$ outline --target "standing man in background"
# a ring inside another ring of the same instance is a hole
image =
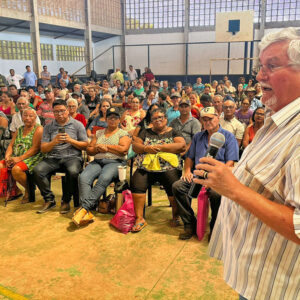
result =
[[[25,82],[26,89],[27,88],[31,88],[35,90],[37,86],[37,77],[35,73],[31,71],[31,68],[28,64],[26,67],[26,71],[23,76],[23,79],[21,80],[21,84],[24,80]]]
[[[42,70],[41,75],[42,83],[43,87],[45,87],[50,83],[51,79],[51,75],[49,71],[48,72],[47,67],[45,64],[43,67],[43,72]]]
[[[20,81],[24,78],[21,75],[17,74],[15,74],[15,70],[13,69],[11,69],[9,70],[10,74],[6,79],[7,79],[8,85],[15,85],[18,91],[20,88]]]
[[[195,178],[195,182],[210,187],[223,196],[218,216],[209,247],[211,255],[223,261],[224,265],[224,279],[230,286],[240,294],[240,299],[258,299],[262,300],[277,299],[300,300],[299,276],[300,272],[300,133],[300,32],[293,28],[286,28],[278,32],[268,34],[262,40],[259,46],[260,50],[260,69],[257,76],[263,91],[262,102],[267,108],[264,126],[257,132],[252,142],[245,150],[233,173],[230,168],[213,158],[202,158],[197,166],[196,176],[204,176],[204,171],[208,172],[205,180]]]
[[[129,79],[131,81],[138,79],[138,75],[136,71],[131,64],[130,66],[129,64],[129,69],[127,73],[128,73]]]

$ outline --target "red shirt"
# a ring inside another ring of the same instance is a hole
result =
[[[82,123],[85,128],[87,124],[85,117],[84,116],[84,115],[77,113],[76,118],[75,116],[75,120],[77,120]]]
[[[145,77],[146,81],[150,81],[155,78],[153,74],[154,73],[144,73],[143,76]]]

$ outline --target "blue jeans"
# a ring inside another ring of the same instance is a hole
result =
[[[125,161],[121,161],[110,159],[102,159],[98,160],[96,159],[88,165],[80,175],[79,180],[80,195],[82,207],[88,210],[93,209],[97,203],[99,199],[105,192],[110,183],[117,179],[118,179],[118,166],[125,165],[126,163]],[[95,179],[98,179],[95,185],[93,186]]]

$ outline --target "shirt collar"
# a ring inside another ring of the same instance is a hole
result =
[[[74,119],[71,117],[70,116],[68,121],[64,126],[64,127],[68,125],[73,122]],[[56,120],[57,119],[54,119],[54,123],[52,124],[54,124],[58,127],[63,126],[59,124],[58,123]]]
[[[270,117],[277,126],[278,127],[284,126],[289,120],[300,112],[300,97],[299,97],[287,105],[277,112],[271,115],[271,111],[269,110],[268,109],[266,113],[267,117]]]
[[[221,126],[221,124],[219,124],[219,128],[217,132],[218,132],[222,133],[223,129]],[[206,134],[204,135],[208,135],[208,131],[207,130],[205,130],[201,132],[204,134],[202,135]]]
[[[193,117],[190,115],[188,119],[185,123],[182,123],[180,117],[178,117],[179,122],[183,125],[184,124],[186,124],[191,121]]]

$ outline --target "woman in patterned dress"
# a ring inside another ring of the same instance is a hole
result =
[[[0,161],[0,168],[8,167],[11,170],[13,178],[25,188],[25,194],[21,202],[22,204],[29,203],[27,180],[26,171],[32,172],[33,168],[43,159],[43,155],[40,151],[40,147],[43,130],[43,127],[36,123],[36,119],[37,115],[34,109],[29,108],[24,110],[22,117],[24,125],[19,128],[13,135],[12,139],[7,149],[5,156],[5,160]]]
[[[133,140],[133,150],[137,153],[136,162],[137,168],[130,182],[132,194],[134,202],[136,217],[136,221],[131,232],[140,232],[147,224],[143,216],[143,210],[146,198],[146,191],[149,185],[158,182],[163,186],[168,196],[172,209],[172,215],[171,226],[179,226],[179,217],[176,205],[172,191],[172,184],[176,181],[180,179],[181,174],[180,153],[185,151],[186,143],[181,133],[167,126],[167,118],[165,110],[160,108],[152,111],[151,115],[152,127],[139,132],[139,135]]]
[[[112,107],[107,110],[106,114],[107,128],[97,131],[86,150],[89,155],[94,155],[95,160],[88,164],[87,166],[81,174],[79,178],[80,195],[82,207],[76,211],[72,220],[75,224],[79,226],[93,221],[94,217],[90,211],[94,208],[100,198],[104,193],[111,182],[118,178],[118,166],[126,166],[127,153],[131,143],[131,139],[126,131],[119,128],[120,120],[120,116],[117,108]],[[97,182],[93,187],[93,184],[97,178]]]
[[[136,127],[140,122],[140,121],[144,119],[145,115],[146,114],[144,110],[140,108],[140,102],[138,98],[137,97],[132,100],[130,105],[130,109],[124,112],[120,120],[122,129],[126,130],[132,136],[134,132]]]

